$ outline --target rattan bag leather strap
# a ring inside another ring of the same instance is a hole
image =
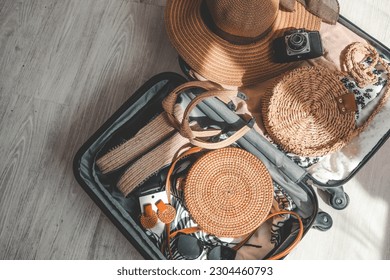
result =
[[[284,257],[296,247],[299,242],[302,238],[304,230],[303,224],[301,218],[297,213],[290,211],[281,211],[269,214],[263,222],[278,215],[286,215],[290,214],[297,218],[299,225],[299,231],[293,243],[290,244],[286,249],[279,253],[269,258],[271,260],[279,259]],[[172,163],[167,175],[166,182],[166,192],[169,203],[171,202],[171,176],[174,170],[177,163],[184,158],[189,156],[203,151],[203,149],[199,147],[192,147],[177,157]],[[170,240],[179,233],[189,234],[202,230],[198,227],[194,227],[173,232],[170,231],[170,224],[166,224],[166,230],[167,238],[166,243],[162,243],[162,251],[165,245],[168,247],[169,254],[172,256],[170,245]],[[236,245],[233,249],[237,250],[243,246],[250,238],[255,232],[254,230],[253,232],[247,235],[240,243]]]
[[[166,181],[166,191],[168,202],[171,203],[171,182],[170,178],[173,172],[178,161],[193,154],[195,154],[200,152],[204,149],[200,147],[192,147],[184,152],[180,155],[172,162],[167,174]]]
[[[274,213],[270,214],[267,218],[267,220],[278,215],[291,215],[297,218],[299,226],[299,230],[297,235],[294,241],[285,249],[281,252],[274,255],[268,258],[268,260],[276,260],[280,259],[284,257],[288,254],[296,247],[303,237],[304,229],[303,223],[301,218],[296,212],[290,211],[281,211]]]
[[[193,154],[198,153],[203,150],[202,148],[198,147],[192,147],[180,155],[172,162],[167,174],[165,190],[166,190],[167,200],[170,205],[171,203],[171,180],[170,178],[173,172],[178,161],[179,161],[184,158]],[[170,227],[171,223],[167,223],[166,225],[165,223],[165,229],[167,237],[166,244],[169,250],[169,254],[172,255],[172,253],[170,249],[170,243],[171,236]],[[161,249],[162,251],[164,247],[165,246],[163,241]]]
[[[304,230],[304,228],[303,223],[301,218],[296,212],[290,211],[284,211],[282,210],[268,215],[264,222],[276,216],[281,215],[290,215],[295,216],[298,222],[299,228],[296,238],[294,240],[287,248],[280,252],[268,258],[268,260],[277,260],[282,258],[289,254],[298,244],[301,240],[303,236]],[[252,233],[243,239],[240,243],[233,247],[233,249],[237,250],[239,249],[246,244],[246,243],[251,237],[255,232],[254,230]]]
[[[298,222],[299,228],[297,235],[294,240],[287,248],[280,252],[268,258],[268,260],[277,260],[282,258],[288,255],[299,243],[303,237],[304,229],[303,223],[301,218],[296,212],[290,211],[277,211],[279,212],[272,213],[268,216],[264,222],[276,216],[281,215],[290,215],[295,216]],[[203,230],[198,227],[190,227],[192,228],[187,228],[179,230],[172,232],[170,232],[167,238],[167,243],[169,251],[171,253],[170,246],[170,240],[179,234],[191,234]],[[243,238],[243,240],[232,248],[236,251],[243,247],[250,238],[256,231],[256,230],[250,234]],[[164,243],[162,249],[164,251]]]

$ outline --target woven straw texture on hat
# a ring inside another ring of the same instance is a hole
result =
[[[165,20],[168,36],[180,55],[194,71],[211,81],[226,85],[242,86],[257,83],[278,75],[293,67],[297,63],[272,63],[272,41],[276,38],[282,36],[287,29],[302,28],[309,30],[320,30],[321,19],[308,12],[303,5],[296,3],[296,8],[294,12],[278,10],[275,20],[271,26],[265,26],[270,30],[264,37],[253,43],[240,45],[231,43],[223,39],[210,30],[203,21],[200,7],[203,0],[168,0],[165,12]],[[269,16],[264,9],[253,11],[257,19]],[[237,1],[232,2],[242,3],[246,1]],[[252,18],[248,14],[247,19]]]
[[[302,156],[321,156],[341,148],[348,142],[355,127],[355,113],[351,112],[341,113],[337,105],[337,97],[349,92],[340,81],[341,73],[331,71],[322,67],[303,67],[294,70],[287,74],[276,83],[272,90],[268,92],[264,98],[262,105],[262,109],[263,121],[267,132],[274,142],[281,146],[283,150]]]
[[[198,225],[205,231],[211,234],[222,237],[238,237],[249,233],[256,229],[265,220],[271,209],[273,198],[273,188],[271,176],[263,163],[256,157],[250,153],[242,149],[229,147],[209,152],[196,161],[190,170],[185,183],[184,192],[185,202],[190,214]]]

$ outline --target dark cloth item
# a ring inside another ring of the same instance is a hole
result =
[[[339,4],[337,0],[280,0],[280,5],[286,10],[291,12],[295,10],[295,2],[297,1],[305,6],[308,11],[321,18],[324,22],[332,24],[336,24],[339,17],[339,13],[340,9]]]

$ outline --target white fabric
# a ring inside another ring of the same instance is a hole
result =
[[[313,176],[313,177],[322,182],[326,182],[329,180],[340,180],[344,179],[357,167],[359,163],[363,161],[364,157],[370,153],[381,139],[390,129],[390,102],[387,102],[384,108],[377,115],[367,129],[354,139],[346,146],[339,151],[336,152],[323,157],[315,164],[308,168],[308,170]],[[361,118],[364,118],[368,116],[375,106],[377,100],[370,102],[362,112]]]

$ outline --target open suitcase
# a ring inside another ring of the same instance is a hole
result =
[[[165,182],[170,164],[163,166],[138,182],[137,187],[125,197],[116,186],[123,173],[146,154],[155,150],[158,145],[168,140],[173,134],[168,135],[150,147],[147,151],[117,170],[103,175],[96,164],[97,159],[125,141],[133,138],[163,112],[162,102],[175,88],[191,79],[190,70],[183,60],[179,60],[180,65],[187,78],[175,73],[162,73],[152,78],[137,90],[90,138],[79,150],[74,159],[74,173],[77,181],[138,251],[147,259],[165,259],[171,256],[161,249],[161,239],[164,234],[160,231],[156,238],[156,232],[146,231],[140,224],[141,211],[140,198],[150,197],[165,190]],[[292,208],[303,220],[303,234],[307,233],[309,229],[314,228],[325,231],[332,226],[332,218],[318,208],[317,197],[313,187],[318,187],[330,194],[330,205],[337,209],[344,209],[348,203],[348,197],[341,186],[352,178],[390,136],[390,127],[386,127],[385,122],[390,110],[388,103],[374,120],[375,125],[370,127],[378,136],[375,143],[361,153],[358,161],[348,172],[338,179],[317,178],[310,169],[299,166],[265,138],[253,129],[236,141],[236,145],[254,155],[264,163],[271,175],[275,189],[279,188],[291,202]],[[271,237],[273,243],[263,247],[269,249],[251,254],[251,248],[240,248],[244,252],[237,251],[237,259],[254,258],[271,258],[288,248],[300,234],[298,221],[292,217],[287,217],[277,230],[273,229],[274,223],[267,225],[273,233]],[[230,103],[225,103],[215,98],[210,98],[197,105],[192,118],[204,118],[231,126],[242,126],[247,123],[234,111],[235,107]],[[338,22],[368,41],[383,55],[390,57],[389,49],[342,17]],[[180,102],[186,106],[200,93],[195,89],[184,92]],[[235,244],[230,240],[213,240],[213,246]],[[178,173],[189,165],[178,164]],[[181,259],[181,255],[173,258]],[[210,237],[203,237],[209,241]]]
[[[303,168],[307,169],[309,173],[308,176],[311,181],[310,185],[318,188],[327,199],[327,203],[333,208],[339,210],[345,209],[349,203],[349,196],[344,190],[343,185],[353,178],[357,173],[386,141],[390,135],[390,126],[386,125],[387,113],[382,113],[380,119],[375,121],[382,125],[378,136],[370,143],[365,142],[359,143],[354,143],[354,145],[365,145],[365,149],[355,158],[351,158],[348,154],[348,147],[344,149],[345,153],[344,158],[339,159],[335,157],[326,158],[327,162],[325,165],[317,167],[316,164],[311,165],[310,161],[316,161],[316,158],[304,159],[309,161],[309,165],[303,164]],[[338,22],[362,38],[366,40],[382,54],[388,59],[390,50],[390,49],[358,27],[341,15]],[[182,71],[189,80],[194,80],[194,75],[190,73],[192,70],[184,60],[179,57],[179,64]],[[332,170],[331,167],[331,161],[344,160],[346,159],[354,162],[349,166],[341,164]],[[333,174],[338,172],[338,169],[345,169],[342,174]],[[324,170],[320,169],[328,170],[323,174],[317,174]],[[292,155],[291,159],[296,161]],[[302,160],[298,158],[298,163]],[[389,109],[385,108],[386,112]]]

